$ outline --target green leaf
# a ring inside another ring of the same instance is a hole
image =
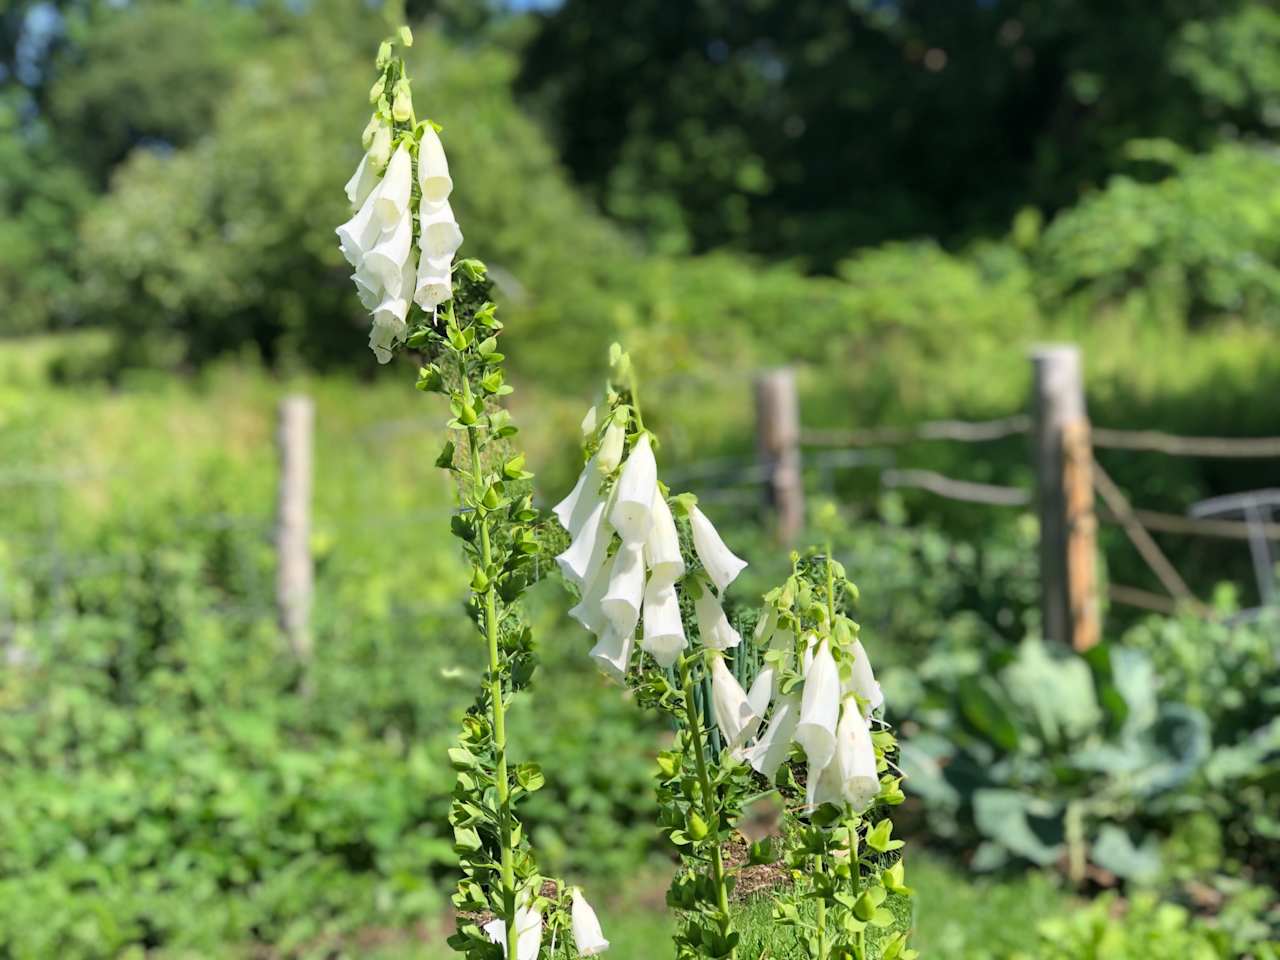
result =
[[[526,762],[518,765],[515,770],[515,779],[519,785],[529,792],[536,791],[546,784],[545,777],[538,763]]]
[[[455,452],[455,445],[452,440],[448,440],[435,462],[435,467],[453,470],[453,463]]]
[[[898,849],[905,845],[903,841],[891,839],[892,823],[889,819],[883,819],[867,834],[866,841],[867,846],[876,851],[883,853]]]

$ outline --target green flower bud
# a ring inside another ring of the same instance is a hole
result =
[[[375,63],[376,68],[380,70],[384,69],[391,61],[393,51],[391,43],[387,41],[383,41],[379,47]]]
[[[705,820],[695,812],[690,812],[688,819],[688,833],[690,837],[696,841],[701,840],[707,836],[709,829]]]
[[[380,118],[374,113],[362,134],[362,147],[367,151],[370,147],[377,132],[381,124]]]
[[[392,131],[390,125],[380,120],[369,149],[369,159],[375,170],[380,173],[385,170],[390,160],[392,151]]]
[[[471,582],[471,588],[477,592],[484,592],[488,587],[490,581],[482,569],[475,568]]]
[[[413,114],[413,109],[409,83],[406,79],[402,79],[396,83],[392,112],[393,119],[398,122],[409,122]]]
[[[380,75],[378,79],[371,88],[369,94],[369,104],[376,104],[383,94],[385,90],[386,75]]]
[[[401,44],[406,47],[411,47],[413,44],[413,35],[410,29],[407,25],[403,25],[398,28],[397,36]]]

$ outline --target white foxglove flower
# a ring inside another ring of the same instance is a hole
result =
[[[757,731],[761,718],[753,712],[744,692],[725,664],[723,657],[714,656],[711,668],[712,678],[712,714],[725,741],[726,749],[737,755]]]
[[[566,550],[555,558],[564,576],[580,588],[589,583],[606,558],[611,535],[605,516],[606,503],[602,501],[595,506]]]
[[[616,416],[609,423],[605,430],[597,455],[597,466],[602,475],[607,475],[613,472],[621,462],[625,444],[625,427]]]
[[[780,699],[776,706],[770,723],[750,752],[748,758],[752,767],[771,781],[781,765],[787,758],[800,715],[800,698],[795,694]]]
[[[633,447],[623,467],[615,489],[613,505],[610,514],[610,522],[626,544],[643,544],[650,533],[653,503],[658,494],[656,464],[652,451],[649,434],[642,435]]]
[[[753,681],[747,693],[748,699],[754,712],[761,716],[765,715],[772,700],[775,682],[775,667],[769,662],[762,668]]]
[[[585,465],[570,493],[553,508],[553,512],[571,537],[575,535],[592,510],[603,498],[600,488],[600,475],[596,466],[597,458],[593,456]]]
[[[626,674],[634,644],[634,628],[627,632],[618,631],[611,623],[606,623],[589,655],[597,667],[604,675],[618,683],[624,683]]]
[[[357,210],[363,205],[370,194],[379,181],[379,177],[367,152],[361,159],[354,173],[345,186],[344,190],[353,210]]]
[[[516,957],[511,959],[506,940],[505,922],[499,917],[485,924],[483,930],[492,942],[500,945],[503,949],[504,956],[511,960],[537,960],[540,951],[542,932],[542,917],[540,912],[535,909],[521,906],[516,909],[513,928],[516,938]]]
[[[425,310],[431,310],[452,297],[451,258],[432,258],[424,254],[420,261],[415,283],[414,300]]]
[[[703,644],[708,648],[722,650],[737,647],[741,641],[740,635],[729,623],[718,600],[711,594],[710,590],[704,587],[701,594],[695,601],[695,611]]]
[[[394,227],[407,215],[411,216],[410,203],[412,184],[412,163],[407,146],[402,142],[395,152],[387,166],[384,177],[371,194],[375,202],[375,214],[384,230]]]
[[[868,717],[885,703],[881,685],[876,680],[868,656],[860,641],[855,641],[852,647],[854,657],[851,681],[844,691],[856,693],[866,703],[864,717]]]
[[[420,205],[419,214],[421,229],[419,244],[424,253],[434,259],[451,259],[463,242],[463,235],[455,219],[451,207],[448,203],[430,204],[424,196]]]
[[[811,774],[822,771],[831,760],[835,749],[836,732],[840,707],[840,681],[837,667],[828,646],[824,639],[818,646],[805,673],[800,715],[794,738],[804,749],[810,765]]]
[[[412,219],[407,210],[399,220],[383,231],[375,245],[367,252],[361,265],[367,274],[377,279],[385,291],[396,296],[400,295],[405,262],[409,260],[412,237]]]
[[[687,645],[679,604],[679,599],[673,584],[660,579],[652,574],[644,592],[642,649],[650,653],[663,669],[671,667]]]
[[[673,583],[685,573],[685,565],[680,550],[678,533],[672,514],[664,496],[659,489],[655,494],[652,506],[652,523],[645,546],[647,563],[652,577],[662,582]]]
[[[859,810],[864,809],[879,794],[879,782],[876,769],[876,759],[869,729],[854,700],[850,697],[846,699],[838,726],[836,751],[830,764],[822,771],[814,789],[810,791],[810,805],[832,803],[838,806],[847,803]]]
[[[366,134],[370,137],[367,147],[370,162],[376,171],[382,171],[387,168],[391,158],[392,140],[392,128],[390,124],[376,120],[371,121],[372,133],[366,127]]]
[[[362,269],[358,269],[350,276],[356,286],[359,299],[364,307],[371,312],[383,301],[383,291],[378,280]]]
[[[590,632],[597,635],[601,635],[610,623],[601,606],[601,602],[608,588],[609,580],[607,565],[601,564],[589,582],[583,587],[580,601],[568,611],[570,617],[574,619]]]
[[[418,165],[418,177],[421,193],[424,199],[432,203],[442,203],[449,197],[453,184],[443,146],[437,133],[431,125],[427,124],[423,132],[419,146]]]
[[[707,572],[719,591],[723,592],[747,564],[729,550],[709,520],[695,505],[689,509],[689,514],[695,551]]]
[[[580,957],[591,957],[604,952],[610,946],[609,941],[604,938],[600,924],[594,911],[583,895],[580,889],[575,887],[572,892],[571,921],[574,944]]]
[[[409,303],[406,290],[405,294],[397,295],[387,292],[373,310],[373,320],[369,343],[379,363],[386,363],[390,361],[395,344],[402,341],[407,331],[406,317]],[[410,258],[404,265],[401,286],[405,287],[412,282],[413,266]]]
[[[639,620],[643,598],[645,583],[642,543],[624,544],[616,552],[610,572],[608,588],[601,602],[601,607],[612,625],[621,632],[628,633],[633,632]]]
[[[367,253],[377,242],[381,233],[381,226],[375,214],[375,198],[370,196],[351,218],[336,229],[343,255],[352,266],[359,270]]]
[[[597,428],[597,423],[598,413],[597,408],[594,404],[588,410],[580,424],[581,430],[584,437],[589,437],[594,434]]]

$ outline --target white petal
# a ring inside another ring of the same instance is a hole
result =
[[[463,242],[463,237],[449,203],[429,204],[424,196],[419,212],[421,231],[419,242],[421,249],[432,258],[452,258]]]
[[[739,646],[741,640],[740,635],[729,623],[719,602],[708,589],[704,588],[701,595],[695,601],[695,612],[699,627],[699,632],[703,645],[712,649],[723,650]]]
[[[880,789],[875,752],[867,722],[851,698],[846,702],[837,736],[840,745],[837,752],[840,759],[841,791],[843,799],[857,810],[862,810],[876,798]]]
[[[366,255],[362,264],[368,275],[376,277],[386,291],[397,296],[401,294],[402,279],[405,264],[409,259],[412,235],[411,217],[406,213],[388,229],[384,230],[376,243]]]
[[[652,577],[664,582],[674,583],[685,573],[685,565],[680,550],[678,532],[669,506],[659,489],[655,494],[652,506],[652,523],[645,547],[647,563]]]
[[[606,623],[589,655],[598,668],[609,678],[619,683],[624,683],[626,674],[634,644],[634,631],[623,633],[616,630],[613,625]]]
[[[345,193],[354,210],[358,210],[365,202],[372,191],[379,181],[378,175],[371,161],[367,152],[361,159],[354,173],[345,186]]]
[[[756,732],[760,722],[760,717],[753,712],[745,694],[735,678],[729,672],[722,657],[715,656],[712,665],[712,714],[725,741],[726,747],[731,753],[740,751]]]
[[[866,702],[864,717],[869,717],[872,712],[880,708],[884,703],[884,697],[880,685],[876,680],[867,654],[860,641],[855,641],[852,647],[854,658],[851,681],[843,692],[854,692]]]
[[[581,588],[589,583],[606,558],[611,532],[605,519],[606,503],[600,502],[593,510],[567,549],[555,558],[564,576]]]
[[[768,726],[749,754],[748,759],[753,768],[771,780],[788,755],[800,714],[800,701],[798,696],[792,695],[779,700]]]
[[[812,768],[824,769],[831,760],[834,753],[840,702],[840,684],[838,670],[825,639],[818,646],[805,674],[800,716],[794,738],[803,748]]]
[[[662,668],[670,668],[688,645],[680,612],[679,601],[674,585],[651,576],[644,592],[642,649],[650,653]]]
[[[359,269],[367,253],[377,242],[381,234],[381,226],[375,215],[375,200],[371,195],[348,221],[339,226],[336,230],[343,255],[352,266]]]
[[[766,664],[757,675],[748,691],[748,699],[754,711],[760,716],[764,716],[772,700],[774,690],[775,674],[775,669],[772,664]]]
[[[451,260],[447,258],[435,259],[422,255],[419,265],[415,285],[414,300],[425,310],[431,310],[452,297]]]
[[[699,558],[707,572],[719,591],[723,592],[747,564],[729,550],[709,520],[697,507],[693,506],[689,511],[694,546]]]
[[[604,938],[600,924],[595,912],[577,887],[572,892],[571,921],[574,943],[580,957],[596,956],[609,948],[609,941]]]
[[[603,496],[600,490],[600,475],[596,466],[596,457],[593,456],[585,465],[570,493],[552,509],[562,526],[573,536],[580,529],[581,525]]]
[[[406,215],[410,213],[410,203],[412,183],[411,158],[405,143],[401,143],[390,160],[382,180],[370,195],[375,201],[375,212],[384,229],[394,226]]]
[[[540,949],[542,929],[542,918],[539,911],[525,907],[518,907],[515,913],[513,926],[516,937],[516,960],[536,960]],[[501,945],[504,956],[509,956],[507,949],[505,925],[503,920],[499,918],[484,924],[483,930],[492,942]]]
[[[442,143],[436,131],[428,124],[424,130],[419,146],[418,163],[418,179],[423,198],[433,203],[441,203],[449,197],[453,185]]]
[[[616,553],[610,572],[608,589],[601,603],[601,607],[613,626],[621,633],[633,633],[639,619],[643,598],[645,582],[644,577],[643,548],[641,544],[623,544]]]
[[[649,536],[654,499],[658,495],[656,465],[648,434],[644,434],[636,443],[627,458],[619,478],[610,515],[610,521],[626,544],[643,544]]]
[[[615,416],[606,427],[597,456],[597,467],[603,475],[611,474],[621,462],[625,443],[625,429]]]
[[[378,279],[370,275],[362,269],[358,269],[350,276],[357,289],[358,296],[363,306],[369,311],[373,311],[382,300],[384,295],[384,291]]]
[[[589,437],[594,434],[597,426],[597,408],[593,405],[586,413],[580,425],[582,433],[584,437]]]

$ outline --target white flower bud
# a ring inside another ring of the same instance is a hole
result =
[[[651,575],[644,594],[642,649],[651,654],[663,669],[671,667],[688,644],[682,621],[678,595],[673,584]]]
[[[651,577],[661,582],[673,583],[685,573],[685,565],[680,550],[678,532],[669,507],[660,490],[656,490],[652,506],[652,523],[645,546],[646,560],[650,570]]]
[[[424,198],[420,204],[419,217],[421,228],[419,244],[423,252],[434,259],[445,258],[452,258],[463,242],[463,236],[449,203],[431,204]]]
[[[723,592],[747,564],[729,550],[709,520],[695,505],[689,509],[689,514],[695,551],[707,572],[719,591]]]
[[[610,522],[627,545],[643,545],[650,532],[653,503],[658,493],[655,461],[647,432],[636,442],[623,466],[615,491],[614,500],[610,513]]]
[[[639,619],[643,598],[645,582],[644,577],[643,548],[641,544],[623,544],[616,553],[610,572],[608,589],[600,604],[611,624],[621,633],[633,632]]]
[[[571,923],[574,942],[578,955],[582,957],[591,957],[604,952],[610,945],[603,935],[601,926],[594,911],[583,895],[580,889],[575,887],[572,892]]]
[[[576,585],[582,587],[589,582],[606,559],[611,532],[605,519],[605,504],[602,500],[591,512],[567,549],[555,558],[564,576]]]
[[[595,431],[597,427],[597,421],[598,415],[597,408],[594,404],[588,410],[580,424],[581,430],[584,437],[590,437]]]
[[[418,162],[418,177],[421,193],[425,201],[432,203],[442,203],[449,197],[453,184],[443,146],[437,133],[431,125],[427,124],[423,132],[419,147]]]
[[[344,190],[353,210],[359,210],[380,180],[370,160],[369,153],[364,153],[354,173],[345,186]]]
[[[624,683],[626,674],[634,644],[634,630],[625,633],[616,630],[612,624],[606,623],[589,655],[597,667],[606,677],[619,683]]]
[[[818,646],[805,673],[800,716],[794,739],[804,749],[812,771],[819,772],[825,768],[833,757],[840,704],[840,682],[837,667],[828,646],[824,639]]]
[[[794,694],[779,700],[776,706],[770,723],[747,757],[752,767],[771,781],[781,765],[787,758],[800,715],[800,698]]]
[[[703,645],[711,649],[722,650],[737,647],[741,641],[740,635],[729,623],[718,600],[704,587],[701,594],[695,601],[695,612],[699,627],[699,632]]]
[[[735,678],[729,672],[722,657],[714,656],[711,668],[712,678],[712,714],[730,752],[737,755],[756,732],[761,719],[753,712],[745,694]]]
[[[620,464],[624,450],[625,440],[625,426],[616,415],[606,428],[597,455],[597,466],[603,476],[612,473]]]
[[[521,906],[516,909],[514,918],[513,931],[516,937],[516,955],[514,960],[537,960],[540,950],[542,934],[542,917],[540,912],[533,908]],[[483,930],[492,942],[500,945],[503,949],[503,956],[511,960],[510,953],[507,948],[505,924],[500,917],[485,924]]]

